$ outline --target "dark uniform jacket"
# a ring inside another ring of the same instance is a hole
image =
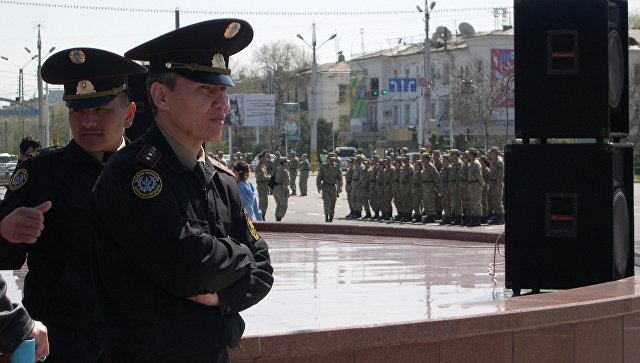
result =
[[[29,271],[25,279],[23,303],[30,315],[46,325],[55,324],[97,339],[102,337],[95,320],[95,291],[90,270],[90,262],[92,238],[88,210],[90,192],[103,167],[101,163],[71,140],[65,147],[54,150],[42,150],[43,154],[27,160],[16,170],[8,186],[4,201],[0,206],[0,220],[19,206],[34,207],[48,200],[52,202],[52,208],[44,214],[44,229],[35,244],[14,244],[0,238],[0,269],[19,269],[23,264],[27,255]]]
[[[14,351],[20,343],[30,335],[33,329],[34,323],[24,308],[11,302],[6,295],[6,283],[0,275],[0,353],[10,353]]]
[[[237,345],[244,329],[244,324],[238,312],[255,304],[268,294],[273,280],[267,244],[257,233],[244,211],[234,178],[219,168],[215,168],[207,157],[203,173],[189,169],[181,163],[155,123],[145,134],[113,156],[107,165],[92,194],[90,209],[91,221],[96,233],[95,250],[99,314],[105,330],[107,355],[112,361],[195,362],[213,362],[226,347]],[[219,295],[220,307],[209,307],[190,301],[188,297],[215,292]]]

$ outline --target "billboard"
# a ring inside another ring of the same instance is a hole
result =
[[[271,94],[255,94],[239,95],[229,95],[230,109],[225,120],[225,125],[243,126],[247,127],[268,126],[275,126],[275,95]]]
[[[507,95],[507,107],[514,107],[514,92],[515,86],[513,80],[508,78],[514,74],[515,59],[514,56],[514,50],[510,49],[491,49],[491,80],[493,85],[501,85],[508,81],[508,85],[509,89]],[[498,95],[498,101],[497,105],[501,107],[505,107],[505,95]]]
[[[288,140],[299,140],[300,136],[300,105],[297,103],[284,103],[282,106],[282,113],[281,128],[284,135]]]
[[[367,74],[365,70],[358,70],[356,71],[351,71],[350,74],[350,118],[362,118],[366,117],[366,104],[364,100],[367,88],[366,89],[366,84]]]

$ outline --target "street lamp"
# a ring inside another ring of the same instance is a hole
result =
[[[508,112],[508,103],[509,97],[508,99],[509,91],[509,85],[510,81],[514,78],[515,73],[511,73],[508,77],[505,82],[505,107],[506,123],[505,142],[505,146],[508,140],[509,117]]]
[[[316,90],[317,76],[316,49],[327,43],[327,42],[336,38],[337,34],[333,34],[326,40],[318,46],[316,46],[316,38],[315,23],[313,23],[312,38],[311,44],[305,41],[303,37],[299,34],[295,35],[312,49],[312,69],[311,92],[311,101],[312,101],[310,109],[311,126],[310,135],[310,160],[313,167],[314,167],[314,172],[317,164],[317,112],[316,108],[317,88]]]
[[[40,140],[43,144],[43,146],[48,147],[50,144],[48,129],[45,124],[45,113],[47,117],[47,125],[48,123],[48,113],[45,108],[43,93],[43,84],[41,74],[41,67],[43,56],[42,56],[41,33],[41,26],[42,25],[38,24],[37,55],[38,60],[37,75],[38,96],[38,100],[39,128],[38,126]],[[45,58],[52,53],[55,47],[50,48],[48,53],[44,56]]]
[[[419,12],[424,12],[425,18],[425,26],[424,57],[424,74],[428,83],[425,89],[426,96],[425,99],[425,120],[430,119],[430,84],[432,80],[431,78],[430,65],[430,51],[429,28],[429,21],[431,12],[437,3],[433,0],[427,9],[427,4],[428,0],[425,0],[425,7],[424,11],[418,4],[416,7]],[[418,143],[422,145],[423,139],[423,124],[421,116],[419,119],[419,134]]]
[[[22,132],[21,139],[24,138],[25,134],[24,106],[25,99],[24,98],[24,68],[32,61],[37,58],[37,55],[34,55],[21,67],[9,60],[9,58],[5,56],[0,56],[0,58],[12,64],[17,67],[18,67],[19,71],[18,80],[18,99],[20,106],[20,116],[19,120],[21,125]],[[32,53],[27,47],[23,48],[29,53]]]

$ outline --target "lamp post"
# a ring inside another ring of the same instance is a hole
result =
[[[509,97],[508,99],[509,91],[509,85],[510,81],[514,78],[514,73],[513,73],[508,76],[508,77],[505,82],[505,110],[506,122],[505,143],[506,146],[508,139],[509,119],[508,111]]]
[[[309,114],[311,119],[310,142],[310,159],[314,172],[317,165],[317,111],[316,107],[317,89],[317,72],[316,53],[316,49],[320,47],[336,37],[337,33],[332,35],[320,45],[316,47],[316,38],[315,23],[313,23],[312,38],[311,44],[307,43],[300,34],[296,34],[296,36],[312,49],[312,69],[311,92],[311,105]]]
[[[9,60],[9,58],[4,56],[0,56],[1,59],[6,61],[19,68],[18,83],[18,99],[20,107],[20,115],[19,119],[20,123],[19,127],[22,131],[20,139],[24,138],[25,134],[24,106],[25,102],[24,95],[24,68],[32,61],[37,58],[37,55],[34,55],[21,67]],[[31,52],[27,47],[23,48],[29,53]]]
[[[416,7],[419,12],[424,12],[425,20],[425,26],[424,57],[424,74],[428,82],[425,88],[425,115],[424,120],[430,120],[430,85],[432,81],[430,69],[430,51],[429,28],[429,21],[431,13],[436,4],[435,0],[427,7],[428,0],[425,0],[425,7],[424,11],[418,4]],[[419,135],[418,141],[421,145],[423,141],[423,133],[424,135],[422,116],[419,119]]]
[[[39,138],[44,147],[50,146],[49,134],[48,125],[48,112],[45,108],[45,105],[43,93],[43,84],[41,74],[41,66],[43,58],[42,55],[42,50],[40,28],[42,27],[38,23],[38,34],[37,47],[38,51],[37,56],[38,59],[37,74],[38,100]],[[45,58],[52,53],[55,48],[53,46],[45,56]],[[45,124],[45,114],[47,119]]]

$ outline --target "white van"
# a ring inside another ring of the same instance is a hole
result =
[[[348,161],[349,158],[354,157],[355,154],[357,150],[353,147],[337,147],[336,150],[338,151],[341,164],[341,167],[344,171],[347,167]]]

